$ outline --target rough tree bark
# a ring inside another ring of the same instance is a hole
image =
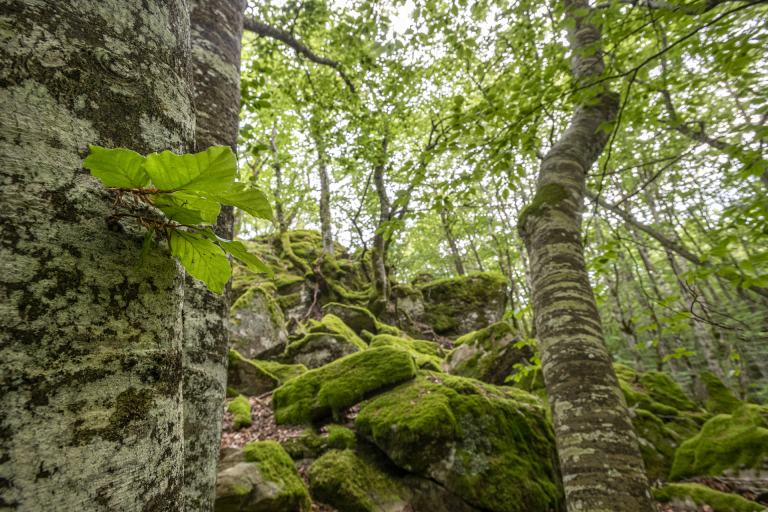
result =
[[[330,209],[330,189],[329,178],[327,170],[327,157],[320,145],[316,140],[316,146],[318,158],[318,169],[321,185],[321,193],[319,209],[321,224],[321,233],[323,249],[323,254],[334,254],[334,249]]]
[[[585,190],[585,175],[604,149],[609,136],[599,126],[614,119],[618,109],[619,96],[601,87],[594,94],[594,104],[590,101],[577,107],[567,129],[542,160],[536,195],[519,217],[518,226],[530,257],[532,280],[532,296],[544,378],[554,423],[568,511],[597,511],[650,512],[655,509],[638,444],[623,395],[612,366],[612,359],[605,344],[597,306],[590,284],[581,239],[581,219]],[[602,74],[604,68],[599,29],[584,18],[575,16],[576,10],[592,12],[586,0],[566,1],[566,13],[576,22],[569,34],[572,54],[572,75],[583,84]]]
[[[227,373],[229,337],[227,324],[231,299],[231,283],[221,296],[210,292],[205,284],[186,274],[183,317],[184,325],[183,379],[185,456],[184,491],[186,511],[213,511]],[[236,154],[239,119],[240,89],[240,45],[245,4],[244,0],[190,0],[191,39],[195,103],[197,114],[196,133],[197,151],[203,151],[212,146],[230,146]],[[234,214],[232,206],[224,206],[213,230],[222,238],[231,239],[233,235]]]
[[[2,3],[3,35],[0,51],[0,177],[0,266],[0,506],[22,511],[127,510],[177,511],[183,509],[182,330],[183,270],[169,255],[164,241],[154,238],[146,265],[134,273],[145,231],[125,220],[107,227],[114,196],[82,166],[91,144],[131,149],[143,155],[168,149],[179,154],[194,150],[194,110],[192,105],[188,7],[186,0],[146,0],[140,3],[94,0],[43,2],[8,0]],[[144,215],[159,214],[149,206]]]
[[[272,155],[273,167],[275,174],[276,185],[273,193],[275,200],[275,210],[279,233],[283,233],[287,231],[287,225],[282,200],[282,193],[283,189],[282,182],[282,167],[277,154],[276,137],[277,133],[277,121],[275,120],[272,127],[272,131],[270,139],[270,151]]]

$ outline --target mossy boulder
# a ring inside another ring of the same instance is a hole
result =
[[[744,405],[730,414],[720,414],[707,421],[697,435],[683,443],[677,450],[670,476],[671,481],[700,476],[717,476],[756,472],[768,470],[768,424],[764,416],[766,409],[753,405]]]
[[[687,396],[680,386],[670,377],[666,374],[658,371],[650,371],[643,374],[640,378],[640,382],[645,390],[651,398],[657,402],[674,408],[680,411],[684,411],[701,412],[701,408]]]
[[[563,504],[563,499],[553,429],[536,397],[515,388],[491,386],[475,380],[447,375],[431,376],[420,374],[417,378],[362,403],[355,424],[359,433],[369,438],[399,467],[442,484],[450,492],[476,507],[496,512],[559,510]]]
[[[507,284],[505,276],[489,273],[480,273],[456,278],[436,280],[418,287],[424,299],[425,313],[422,318],[413,318],[413,320],[428,324],[439,336],[456,337],[479,330],[501,321],[506,308],[507,296]]]
[[[708,413],[715,414],[730,414],[741,406],[741,402],[734,397],[732,392],[722,382],[718,377],[709,372],[703,372],[696,378],[695,389],[697,397],[704,405]]]
[[[242,449],[242,456],[244,461],[220,472],[217,476],[215,510],[221,512],[310,512],[311,504],[309,493],[293,461],[278,443],[271,441],[249,443]]]
[[[362,400],[367,394],[412,378],[416,375],[417,369],[412,356],[404,351],[386,347],[382,347],[359,352],[339,359],[325,366],[310,371],[289,381],[274,392],[271,403],[277,423],[308,424],[330,414],[338,417],[341,412]]]
[[[238,396],[229,403],[227,407],[228,412],[234,414],[234,429],[238,430],[252,426],[251,407],[249,399],[243,396]]]
[[[356,437],[354,432],[348,428],[339,425],[331,424],[326,427],[324,432],[318,431],[311,427],[308,428],[298,436],[282,441],[281,445],[292,458],[297,460],[304,459],[315,459],[330,449],[350,449],[355,447],[356,443]]]
[[[638,375],[636,371],[630,367],[619,363],[614,363],[613,368],[616,374],[618,379],[630,383],[637,382]]]
[[[251,396],[259,396],[272,390],[278,387],[280,383],[279,378],[264,368],[256,361],[246,359],[239,353],[232,348],[229,353],[229,361],[227,373],[227,386],[233,389],[236,393]]]
[[[327,313],[320,322],[310,320],[307,325],[307,334],[292,342],[288,345],[285,352],[280,356],[279,361],[283,363],[303,364],[310,369],[315,369],[330,363],[338,359],[362,350],[366,350],[368,346],[361,338],[338,317]]]
[[[524,365],[528,364],[535,354],[533,349],[529,344],[519,343],[523,339],[505,322],[498,322],[484,329],[470,333],[460,337],[456,341],[456,348],[447,357],[442,367],[445,372],[453,375],[474,378],[490,384],[504,385],[507,378],[517,372],[513,365],[519,364]]]
[[[637,436],[646,471],[650,481],[667,481],[674,459],[675,452],[682,441],[680,435],[668,428],[663,421],[647,410],[638,409],[630,411],[633,426]]]
[[[663,504],[670,503],[674,505],[680,504],[699,507],[707,504],[713,512],[760,512],[766,510],[765,506],[735,494],[720,492],[705,486],[694,483],[681,483],[677,484],[670,484],[652,489],[656,501]]]
[[[406,351],[414,357],[417,365],[421,369],[426,369],[434,371],[442,372],[441,365],[444,353],[442,348],[436,343],[430,341],[418,340],[385,334],[381,334],[373,337],[370,343],[370,348],[382,347],[386,346],[399,348]]]
[[[630,383],[620,379],[619,383],[627,404],[631,408],[635,408],[649,411],[658,416],[675,417],[679,415],[678,410],[673,407],[657,402],[651,398],[649,394],[645,392],[640,383]]]
[[[285,349],[287,337],[283,313],[278,304],[263,287],[254,287],[247,290],[231,307],[229,329],[231,346],[248,359],[264,359],[279,354]]]
[[[354,306],[350,306],[337,303],[328,303],[321,308],[325,315],[329,314],[341,319],[344,323],[358,335],[364,330],[374,333],[376,330],[376,320],[373,314],[365,308]]]
[[[409,492],[392,480],[385,474],[361,460],[351,450],[337,451],[328,452],[313,463],[309,470],[310,482],[313,494],[319,501],[331,505],[340,512],[389,512],[404,511],[408,505]]]

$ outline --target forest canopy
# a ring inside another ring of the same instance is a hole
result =
[[[539,168],[568,127],[576,110],[597,103],[596,89],[619,93],[616,114],[597,128],[608,136],[605,148],[587,172],[581,238],[609,349],[617,362],[684,371],[702,364],[719,366],[741,395],[765,396],[759,381],[768,377],[764,300],[768,292],[765,150],[768,113],[765,8],[762,2],[609,2],[585,8],[562,3],[514,2],[286,2],[252,4],[246,14],[284,32],[282,40],[245,31],[242,56],[241,179],[251,180],[269,195],[277,212],[274,226],[239,213],[235,230],[243,238],[289,229],[325,229],[360,258],[374,249],[377,236],[386,240],[386,262],[392,278],[407,283],[423,272],[439,278],[486,271],[503,273],[509,284],[509,318],[531,338],[536,338],[531,300],[531,265],[517,226],[536,193]],[[602,57],[604,70],[588,81],[575,77],[572,68],[574,19],[597,26],[601,38],[574,51]]]

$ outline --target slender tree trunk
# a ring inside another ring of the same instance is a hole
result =
[[[205,284],[186,274],[183,318],[184,322],[183,384],[185,460],[184,469],[184,493],[186,512],[213,510],[225,396],[229,341],[228,322],[231,297],[231,281],[221,296],[210,292]],[[213,146],[229,145],[236,154],[239,122],[240,88],[240,43],[242,31],[244,4],[243,0],[190,0],[191,39],[194,71],[195,105],[197,113],[196,136],[198,152]],[[233,238],[234,210],[231,206],[223,206],[214,230],[217,235],[226,239]]]
[[[182,324],[183,277],[181,268],[169,255],[164,240],[154,239],[144,268],[135,272],[146,230],[124,220],[110,226],[104,221],[113,214],[113,195],[82,166],[91,144],[131,149],[143,155],[168,150],[181,154],[194,150],[194,112],[191,94],[188,7],[184,0],[148,0],[139,4],[116,3],[107,10],[97,0],[43,2],[9,0],[3,3],[2,75],[0,87],[0,240],[0,507],[25,511],[124,510],[182,511],[183,507]],[[147,216],[159,212],[148,206]]]
[[[585,176],[606,145],[609,136],[599,126],[614,119],[618,110],[619,96],[605,89],[596,91],[591,101],[577,107],[569,126],[543,159],[540,170],[536,195],[520,216],[518,226],[530,257],[533,303],[544,377],[555,429],[568,511],[597,511],[649,512],[655,509],[638,443],[624,398],[612,366],[612,359],[605,344],[599,314],[587,272],[582,243],[581,216],[585,191]],[[572,75],[583,84],[602,74],[604,67],[599,28],[574,14],[577,10],[590,12],[588,1],[566,1],[566,14],[575,21],[575,28],[570,31]]]
[[[478,271],[481,272],[485,272],[483,264],[481,259],[479,256],[475,242],[473,237],[469,237],[470,246],[472,250],[475,257],[476,262],[478,266]]]
[[[613,298],[611,306],[612,315],[619,326],[628,349],[633,356],[635,369],[639,374],[645,371],[641,356],[636,347],[638,343],[638,338],[631,319],[633,315],[630,310],[628,317],[624,315],[620,293],[620,288],[623,284],[618,270],[614,264],[615,279],[605,276],[610,291]]]
[[[459,276],[464,276],[465,272],[461,258],[450,228],[449,221],[447,217],[445,208],[441,208],[440,213],[441,223],[452,254],[452,256],[456,270]]]
[[[277,153],[276,141],[277,121],[274,120],[270,140],[270,149],[272,156],[276,183],[274,191],[275,205],[275,213],[279,232],[283,233],[287,231],[287,227],[282,200],[282,168]]]
[[[334,249],[330,209],[330,191],[329,178],[327,170],[327,156],[321,147],[316,141],[317,146],[318,164],[321,186],[320,210],[321,230],[323,249],[323,254],[334,254]]]
[[[373,293],[368,307],[375,315],[379,315],[385,311],[390,291],[386,268],[386,241],[383,234],[377,229],[372,245],[373,287]],[[379,199],[380,213],[378,229],[391,219],[391,208],[384,181],[384,170],[386,166],[388,145],[388,139],[386,135],[382,141],[380,163],[374,167],[374,185]]]

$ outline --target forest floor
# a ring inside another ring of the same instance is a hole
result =
[[[234,415],[224,410],[223,429],[221,444],[222,449],[229,447],[241,448],[251,442],[272,440],[278,442],[282,442],[300,436],[305,429],[305,426],[283,425],[278,425],[275,421],[273,412],[269,404],[271,397],[271,393],[260,397],[248,397],[252,408],[252,426],[238,431],[234,431]],[[739,494],[748,499],[754,500],[755,496],[737,479],[710,477],[701,477],[685,481],[698,483],[719,491]],[[713,512],[712,508],[705,504],[701,507],[683,504],[657,504],[657,512]],[[328,505],[318,502],[313,498],[311,512],[339,512]],[[299,467],[299,472],[309,488],[308,466]],[[357,412],[354,408],[347,413],[353,418]]]

